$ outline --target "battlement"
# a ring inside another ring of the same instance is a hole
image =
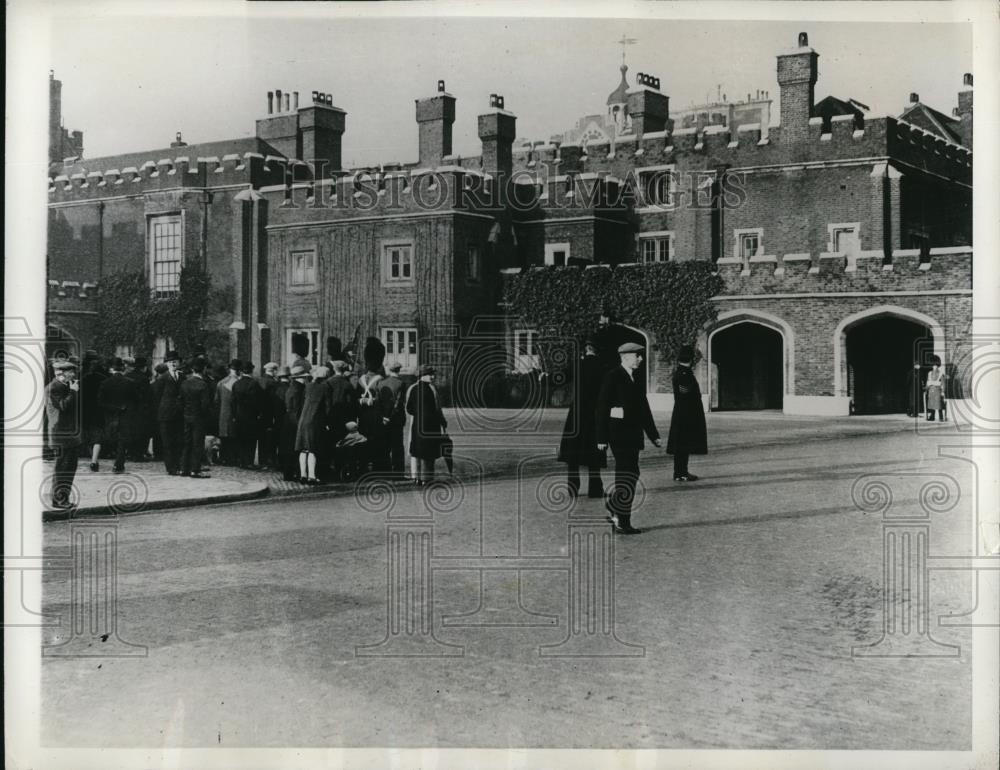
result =
[[[755,256],[746,261],[733,257],[720,258],[716,263],[718,272],[726,281],[727,294],[747,295],[813,292],[868,292],[902,290],[941,291],[971,291],[973,249],[968,246],[933,248],[924,260],[919,250],[895,250],[891,262],[885,262],[882,250],[863,251],[855,256],[844,253],[799,253]]]

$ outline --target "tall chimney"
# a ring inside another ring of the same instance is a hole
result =
[[[795,51],[777,55],[777,77],[780,88],[780,120],[782,141],[803,141],[809,137],[808,123],[813,111],[815,95],[814,90],[818,75],[818,54],[808,46],[808,36],[804,32],[799,34],[798,40],[799,46]]]
[[[965,73],[963,77],[963,90],[958,93],[958,99],[957,116],[960,121],[958,128],[958,132],[961,138],[963,146],[972,149],[973,143],[973,74]]]
[[[284,95],[284,111],[289,113],[290,109],[290,93],[286,92]]]
[[[342,137],[346,127],[346,112],[332,105],[332,95],[319,93],[317,100],[297,111],[297,119],[300,137],[301,157],[308,162],[317,162],[316,176],[342,169]]]
[[[416,100],[416,120],[418,124],[418,149],[420,165],[433,168],[441,164],[442,158],[452,153],[452,126],[454,122],[456,99],[445,91],[444,80],[438,80],[438,92],[435,96]]]
[[[299,107],[299,91],[295,91],[293,94],[293,102],[292,109],[297,111]]]
[[[490,106],[493,111],[478,116],[478,135],[482,143],[482,166],[484,172],[494,176],[502,176],[509,181],[512,172],[513,162],[512,146],[516,133],[516,116],[505,110],[503,96],[491,93]]]
[[[919,96],[916,92],[911,92],[909,97],[909,101],[911,104],[915,104],[919,102]]]
[[[638,73],[635,85],[627,94],[628,112],[631,117],[633,129],[637,136],[666,130],[669,118],[669,97],[660,92],[660,79],[646,73]]]
[[[267,93],[268,113],[269,115],[273,114],[273,108],[274,94],[272,91],[268,91]]]
[[[279,88],[275,91],[276,97],[276,112],[281,113],[282,111],[282,92]]]

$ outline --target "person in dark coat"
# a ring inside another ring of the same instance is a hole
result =
[[[243,364],[239,359],[232,359],[229,364],[229,374],[217,383],[215,404],[218,415],[218,436],[220,440],[220,460],[222,464],[228,465],[236,463],[236,440],[234,436],[234,426],[232,404],[232,388],[236,381],[240,378]]]
[[[346,362],[338,360],[331,363],[332,375],[324,384],[326,391],[325,413],[327,418],[327,430],[324,441],[319,448],[317,460],[320,474],[328,475],[330,463],[334,455],[333,448],[347,434],[346,423],[357,420],[358,401],[356,387],[352,385],[350,380],[351,370]]]
[[[313,380],[305,386],[302,407],[299,419],[295,442],[295,449],[299,454],[300,481],[307,484],[317,484],[321,481],[317,474],[318,458],[328,440],[326,435],[329,430],[329,416],[327,411],[329,407],[328,390],[326,380],[329,374],[329,368],[321,366],[312,369]]]
[[[700,478],[688,471],[688,459],[690,454],[707,455],[707,430],[700,388],[692,370],[694,352],[692,346],[686,345],[679,350],[677,365],[672,377],[674,403],[666,451],[674,456],[674,473],[673,477],[675,481],[694,481]]]
[[[100,387],[107,377],[102,370],[100,359],[90,358],[87,365],[87,370],[80,380],[79,400],[81,405],[81,420],[83,432],[83,445],[90,448],[90,470],[96,473],[99,469],[99,459],[104,438],[104,415],[99,399]]]
[[[150,439],[156,431],[152,422],[155,415],[150,375],[147,357],[139,355],[132,360],[125,360],[125,376],[135,384],[136,403],[134,409],[127,414],[127,431],[130,437],[127,455],[128,459],[134,462],[141,462],[151,459],[149,452]]]
[[[278,375],[279,365],[275,362],[267,362],[263,368],[263,372],[258,381],[263,392],[263,407],[260,430],[260,464],[266,467],[273,468],[277,467],[276,452],[280,415],[275,414],[275,409],[277,405],[275,393],[278,385]]]
[[[580,486],[580,465],[588,468],[588,498],[603,498],[604,490],[600,469],[607,466],[606,452],[597,450],[595,410],[605,368],[598,356],[595,344],[589,340],[585,343],[585,353],[580,363],[574,386],[573,400],[568,412],[559,449],[558,460],[567,464],[567,483],[573,495],[578,494]]]
[[[404,478],[404,471],[405,457],[403,436],[406,422],[405,401],[406,390],[399,376],[401,368],[400,362],[393,362],[389,367],[388,375],[379,383],[381,397],[389,405],[387,421],[385,423],[385,440],[389,461],[389,468],[392,475],[400,479]]]
[[[279,456],[283,479],[287,481],[300,480],[299,469],[299,456],[295,447],[299,421],[303,407],[305,386],[306,382],[311,379],[310,372],[312,366],[307,363],[291,367],[288,386],[285,392],[279,444]]]
[[[359,378],[357,391],[358,403],[357,429],[366,439],[367,456],[371,460],[373,472],[385,475],[389,470],[389,452],[386,432],[392,407],[391,394],[382,392],[383,366],[386,350],[384,345],[378,338],[369,337],[365,344],[364,354],[366,371]]]
[[[433,384],[436,373],[433,367],[424,366],[419,369],[419,381],[408,392],[406,407],[406,412],[413,416],[409,453],[418,460],[417,485],[425,485],[433,480],[435,459],[441,457],[446,434],[447,422],[441,409],[436,390]]]
[[[598,397],[596,411],[598,449],[603,451],[609,444],[615,459],[615,477],[611,493],[606,504],[609,514],[608,518],[618,534],[637,534],[642,531],[631,526],[631,512],[639,473],[639,453],[644,447],[643,433],[647,435],[655,446],[661,446],[660,436],[654,423],[645,390],[645,383],[634,376],[642,361],[643,347],[635,343],[625,343],[618,348],[621,364],[605,374]]]
[[[208,478],[207,474],[202,473],[202,459],[204,454],[206,430],[211,419],[214,400],[211,385],[203,378],[206,364],[204,359],[199,357],[192,362],[191,373],[181,384],[179,397],[183,418],[183,446],[181,458],[181,476],[196,478]]]
[[[239,379],[232,384],[232,392],[233,431],[237,442],[238,462],[241,468],[255,470],[259,468],[254,462],[254,457],[260,437],[262,418],[264,411],[264,392],[259,383],[252,375],[253,363],[245,362]]]
[[[68,509],[73,507],[71,496],[76,471],[78,464],[81,435],[78,413],[79,404],[78,397],[80,386],[76,380],[77,366],[70,361],[64,360],[53,363],[53,378],[46,387],[46,405],[48,444],[55,456],[55,466],[52,478],[51,495],[53,509]]]
[[[109,377],[102,382],[98,397],[104,416],[105,440],[115,446],[115,462],[113,468],[115,473],[124,473],[127,450],[132,438],[131,429],[135,410],[139,407],[136,382],[124,375],[124,364],[121,358],[114,358],[111,363]]]
[[[164,463],[168,474],[177,476],[180,472],[180,458],[183,436],[183,417],[179,397],[181,381],[180,368],[181,359],[176,351],[168,351],[164,361],[168,370],[158,377],[152,387]]]

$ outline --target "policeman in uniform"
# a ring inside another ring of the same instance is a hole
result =
[[[636,343],[626,343],[617,348],[621,363],[605,375],[598,397],[596,410],[597,430],[597,448],[602,451],[609,445],[615,458],[615,470],[614,483],[606,504],[609,514],[608,518],[618,534],[639,534],[642,530],[631,527],[631,513],[639,472],[639,453],[644,447],[643,433],[647,435],[655,446],[661,447],[660,436],[654,423],[645,390],[645,383],[636,380],[635,373],[643,359],[643,347]]]

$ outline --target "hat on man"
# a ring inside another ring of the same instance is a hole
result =
[[[436,374],[436,371],[434,367],[428,365],[420,366],[418,373],[418,377],[422,377],[428,375]]]
[[[278,378],[285,377],[291,377],[291,370],[289,366],[284,366],[279,368]]]
[[[229,368],[238,372],[242,371],[243,363],[240,359],[232,359],[229,363]]]
[[[683,345],[678,352],[677,358],[678,362],[689,364],[693,362],[694,356],[694,348],[690,345]]]
[[[146,356],[139,355],[135,356],[133,364],[136,368],[141,369],[145,369],[148,363]]]
[[[402,365],[399,361],[394,361],[389,365],[388,370],[391,372],[397,373],[402,370]]]
[[[243,362],[241,371],[246,374],[252,374],[254,370],[254,364],[250,361]]]
[[[307,364],[306,366],[298,365],[290,368],[290,376],[294,379],[304,379],[310,376],[310,366]]]
[[[53,370],[57,372],[61,371],[76,370],[78,365],[68,360],[61,360],[53,363],[52,366]]]
[[[179,355],[176,350],[171,350],[173,351],[168,351],[164,359],[164,362],[177,361],[181,360]]]
[[[278,363],[272,361],[265,364],[263,368],[264,372],[271,372],[276,371],[280,368]]]
[[[319,380],[327,378],[330,374],[329,368],[324,366],[319,366],[312,370],[312,375],[315,380]]]
[[[633,342],[627,342],[618,347],[618,354],[629,353],[642,353],[644,349],[643,346]]]
[[[345,361],[341,360],[335,360],[330,363],[330,367],[332,368],[333,372],[337,374],[341,374],[349,370],[349,365]]]
[[[109,364],[109,368],[115,371],[121,371],[124,367],[125,364],[123,359],[119,357],[115,357],[111,359]]]
[[[358,428],[358,423],[354,421],[350,421],[345,424],[345,429],[349,432],[355,432]]]

